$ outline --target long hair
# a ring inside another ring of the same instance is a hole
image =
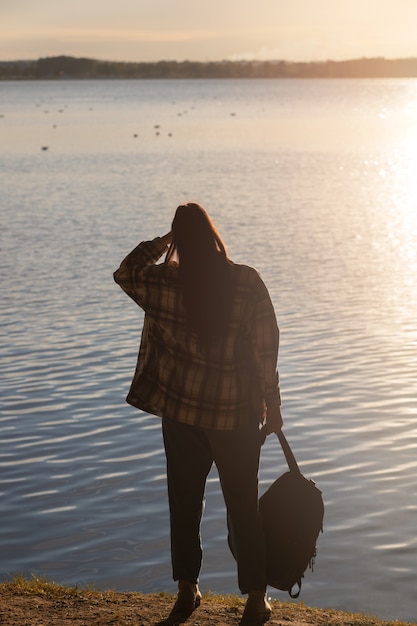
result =
[[[167,264],[176,256],[179,262],[179,271],[186,315],[190,330],[197,334],[200,346],[208,347],[211,342],[225,335],[230,317],[232,301],[231,276],[231,263],[228,258],[226,248],[216,228],[204,208],[194,203],[187,203],[177,208],[172,224],[172,242],[165,260]]]

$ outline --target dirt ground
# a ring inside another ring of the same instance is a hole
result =
[[[73,589],[43,587],[37,590],[29,589],[8,583],[0,585],[0,626],[160,626],[177,623],[167,619],[175,598],[166,594],[152,594],[104,592]],[[350,614],[337,611],[309,608],[303,605],[274,601],[272,618],[268,621],[269,626],[378,626],[390,624],[367,616]],[[202,605],[183,623],[189,626],[234,626],[239,624],[243,613],[244,601],[238,597],[203,596]]]

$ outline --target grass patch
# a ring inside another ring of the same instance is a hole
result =
[[[83,588],[77,586],[71,587],[65,587],[43,577],[39,577],[33,574],[31,578],[17,574],[9,581],[0,584],[0,586],[8,590],[17,594],[28,595],[37,595],[52,598],[65,596],[73,598],[83,596],[84,598],[86,594],[98,594],[102,593],[87,586]]]
[[[120,626],[135,624],[154,625],[156,615],[164,616],[172,603],[174,596],[167,593],[142,594],[138,592],[130,592],[102,591],[86,586],[65,587],[45,578],[34,575],[30,578],[17,574],[9,581],[0,583],[0,603],[8,607],[9,614],[13,615],[14,622],[2,621],[2,611],[0,606],[0,623],[27,624],[27,610],[31,611],[34,604],[38,606],[37,613],[43,608],[47,617],[53,609],[60,619],[49,623],[59,623],[64,626],[76,624],[93,625],[116,624]],[[283,624],[287,623],[291,626],[410,626],[410,623],[395,621],[384,621],[369,615],[344,612],[339,610],[315,608],[307,606],[302,602],[286,602],[272,600],[273,613],[271,624]],[[203,594],[203,602],[199,610],[197,622],[203,626],[214,626],[219,623],[219,614],[223,623],[236,623],[237,616],[242,613],[246,598],[230,594],[222,595],[209,592]],[[18,605],[21,610],[21,621],[17,621],[15,617]],[[32,624],[46,624],[40,613],[39,620]],[[141,622],[135,621],[140,614]]]

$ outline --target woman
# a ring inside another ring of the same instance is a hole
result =
[[[178,581],[178,594],[173,614],[188,614],[200,604],[201,596],[198,585],[202,556],[200,529],[206,480],[212,464],[216,464],[227,509],[229,529],[233,537],[240,591],[248,595],[243,621],[266,620],[272,612],[266,598],[264,543],[258,510],[258,475],[261,440],[260,426],[264,423],[267,434],[280,431],[282,423],[277,365],[279,332],[273,307],[267,289],[256,271],[248,266],[235,264],[228,258],[224,243],[205,210],[199,204],[189,203],[178,207],[169,233],[152,241],[140,243],[122,262],[114,277],[123,290],[146,312],[136,370],[126,401],[138,408],[161,417],[166,456],[171,532],[171,554],[174,580]],[[156,264],[166,251],[165,263]]]

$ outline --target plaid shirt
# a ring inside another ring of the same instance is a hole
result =
[[[149,413],[177,420],[184,423],[210,429],[229,430],[237,428],[250,419],[264,420],[264,406],[280,405],[280,398],[277,365],[279,333],[274,311],[267,289],[257,272],[250,266],[231,264],[235,293],[230,322],[225,339],[214,341],[204,352],[199,349],[196,336],[187,329],[185,314],[179,279],[179,267],[177,263],[167,265],[156,263],[168,248],[160,237],[152,241],[140,243],[123,261],[114,275],[115,282],[145,311],[141,342],[135,374],[126,400],[130,404]]]

